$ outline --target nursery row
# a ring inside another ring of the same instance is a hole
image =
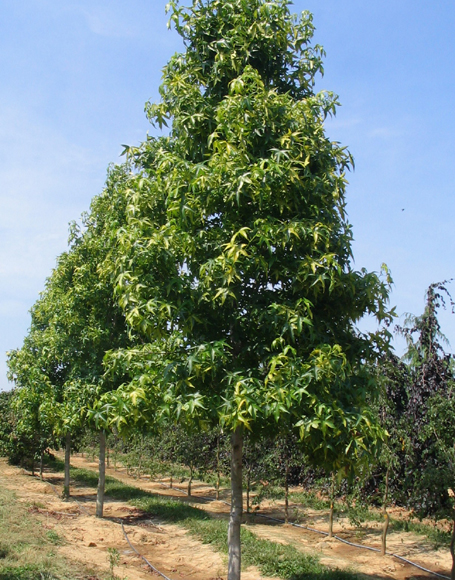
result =
[[[316,78],[323,72],[323,48],[312,42],[314,28],[311,13],[293,16],[287,0],[194,0],[188,8],[173,0],[169,1],[170,23],[183,38],[184,52],[173,56],[164,68],[159,104],[146,103],[146,115],[159,133],[135,147],[125,147],[126,162],[110,167],[104,191],[94,198],[80,224],[71,224],[68,250],[59,259],[32,311],[31,327],[22,347],[8,354],[9,377],[16,387],[12,395],[2,395],[2,441],[11,460],[40,459],[47,448],[64,442],[67,457],[65,488],[69,494],[69,454],[89,429],[99,434],[99,475],[97,515],[103,516],[106,440],[109,433],[126,440],[169,441],[170,456],[178,449],[191,471],[204,462],[229,463],[232,508],[229,526],[229,580],[240,580],[240,532],[243,504],[243,482],[258,481],[263,463],[271,463],[286,487],[301,476],[301,464],[315,467],[309,478],[325,472],[333,494],[345,477],[364,494],[385,506],[392,499],[413,508],[418,514],[442,517],[450,513],[454,438],[453,360],[442,351],[436,308],[449,298],[444,282],[430,286],[424,314],[399,330],[408,339],[408,360],[399,361],[389,345],[395,312],[387,303],[392,280],[386,265],[378,273],[355,269],[352,257],[352,229],[346,214],[346,173],[354,164],[348,149],[326,137],[323,121],[339,106],[335,93],[315,91]],[[376,321],[377,329],[366,332],[359,323],[365,316]],[[202,448],[208,432],[210,454]]]

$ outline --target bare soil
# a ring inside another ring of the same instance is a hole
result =
[[[19,468],[13,467],[0,459],[0,484],[15,491],[18,499],[49,529],[53,529],[65,542],[58,549],[65,557],[99,570],[99,578],[107,577],[109,569],[108,548],[116,548],[121,554],[120,566],[115,569],[117,577],[132,580],[146,580],[154,574],[146,563],[129,547],[121,526],[122,521],[132,546],[155,567],[171,579],[222,580],[226,578],[226,561],[222,555],[192,537],[181,527],[154,519],[127,503],[106,497],[104,519],[94,518],[96,489],[76,484],[71,487],[72,501],[66,502],[60,499],[63,488],[63,474],[46,471],[42,481]],[[433,576],[394,558],[344,544],[335,539],[289,525],[285,525],[253,515],[245,515],[245,525],[258,536],[278,542],[291,544],[305,552],[318,555],[322,563],[332,568],[348,569],[360,573],[369,579],[393,579],[400,580],[429,578]],[[387,549],[439,574],[450,577],[451,561],[449,550],[444,548],[435,549],[428,540],[412,532],[390,532],[388,538]],[[183,492],[167,488],[168,480],[153,481],[148,477],[135,478],[127,474],[125,469],[107,468],[106,473],[126,483],[161,496],[169,496],[193,503],[218,517],[227,517],[230,507],[221,501],[203,501],[205,497],[214,497],[214,489],[201,482],[193,483],[191,499],[184,495],[185,485],[177,485]],[[359,530],[352,526],[347,519],[338,519],[334,525],[334,533],[353,543],[380,548],[380,522],[370,522]],[[328,530],[328,512],[306,509],[300,520],[305,525],[324,532]],[[282,501],[261,505],[261,514],[284,520]],[[98,465],[78,455],[73,455],[72,465],[96,471]],[[253,566],[242,572],[242,580],[268,580]],[[290,505],[291,511],[299,506]],[[229,499],[225,491],[224,501]]]

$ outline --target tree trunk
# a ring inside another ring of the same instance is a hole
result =
[[[44,450],[41,450],[40,459],[40,479],[42,482],[43,478],[43,472],[44,454]]]
[[[100,435],[99,463],[99,476],[97,492],[96,507],[96,517],[101,518],[103,517],[104,500],[105,484],[105,458],[106,438],[104,430],[100,430]]]
[[[250,481],[251,479],[250,474],[250,470],[251,469],[247,468],[246,488],[246,503],[247,513],[250,513]]]
[[[141,436],[139,450],[139,459],[138,472],[138,476],[139,480],[141,478],[142,468],[143,445],[144,441],[144,436],[142,433]]]
[[[64,474],[64,481],[63,498],[67,500],[70,496],[70,463],[71,441],[71,435],[68,431],[65,438],[65,451]]]
[[[241,558],[240,531],[243,508],[242,477],[242,458],[243,436],[243,427],[238,425],[232,435],[231,446],[231,508],[228,533],[228,580],[240,580]]]
[[[216,492],[216,500],[219,500],[220,480],[220,438],[218,435],[217,442],[217,452],[216,456],[217,468]]]
[[[452,528],[452,533],[450,547],[450,551],[452,558],[451,580],[455,580],[455,512],[454,510],[453,519],[454,517]]]
[[[288,524],[289,520],[289,462],[290,461],[286,460],[285,479],[285,524]]]
[[[389,516],[387,510],[388,489],[389,479],[389,466],[387,469],[386,476],[384,497],[383,504],[383,508],[384,522],[382,535],[381,542],[381,554],[384,556],[386,553],[386,545],[387,533],[389,525]]]
[[[330,505],[329,526],[329,537],[333,537],[333,530],[334,510],[334,506],[335,484],[335,475],[336,474],[332,473],[332,477],[331,498]]]
[[[191,496],[191,488],[192,484],[194,467],[193,468],[193,464],[191,461],[190,468],[190,475],[188,483],[187,491],[187,495],[190,496]]]
[[[106,465],[108,469],[110,466],[110,451],[108,443],[106,446]]]

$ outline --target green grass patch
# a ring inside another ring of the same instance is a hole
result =
[[[389,531],[401,532],[412,532],[424,537],[436,548],[449,546],[451,538],[451,531],[445,531],[432,525],[426,524],[408,519],[397,519],[390,516],[390,526]],[[351,524],[360,528],[364,523],[371,522],[383,522],[383,515],[378,511],[369,509],[364,505],[348,505],[343,502],[335,502],[335,517],[347,517]],[[327,510],[330,506],[330,500],[319,496],[312,492],[293,492],[289,494],[290,501],[295,503],[304,508],[309,508],[317,510]]]
[[[227,554],[227,521],[214,519],[205,512],[182,501],[160,497],[126,484],[108,475],[106,479],[106,495],[115,499],[127,501],[136,507],[162,520],[179,524],[204,543],[209,544],[222,553]],[[292,545],[284,545],[261,539],[249,530],[242,527],[242,561],[244,566],[256,565],[263,575],[275,576],[288,580],[352,580],[359,577],[352,572],[332,571],[318,563],[316,558],[302,553]],[[449,545],[450,541],[450,534],[428,525],[401,520],[391,519],[391,529],[398,531],[411,531],[424,536],[436,547]],[[363,522],[374,521],[382,521],[382,515],[363,506],[347,506],[346,503],[336,502],[336,515],[348,517],[352,523],[360,526]],[[318,510],[327,510],[330,504],[329,500],[310,492],[291,492],[290,499],[301,506]],[[97,487],[98,475],[90,470],[79,468],[71,468],[71,477],[80,484],[92,487]],[[59,471],[63,470],[63,462],[57,459],[52,461],[52,467]]]
[[[241,531],[242,553],[242,561],[244,568],[255,564],[263,575],[274,576],[288,580],[353,580],[359,577],[351,572],[332,571],[321,565],[316,557],[303,553],[293,546],[280,544],[267,540],[258,538],[254,533],[243,526]],[[131,503],[140,509],[154,516],[179,523],[202,542],[209,545],[224,554],[228,553],[227,535],[228,523],[223,519],[213,519],[204,511],[175,500],[165,500],[155,497],[144,497]]]
[[[106,477],[106,496],[127,501],[134,506],[152,516],[168,522],[176,523],[187,529],[189,533],[223,554],[227,554],[227,521],[223,519],[214,519],[203,510],[178,500],[163,498],[124,483],[112,477]],[[356,580],[359,576],[351,572],[333,571],[320,564],[317,557],[305,554],[292,545],[285,545],[258,538],[254,533],[243,526],[241,531],[242,551],[242,561],[244,568],[255,564],[263,575],[279,577],[285,580]],[[86,485],[96,486],[97,476],[91,471],[79,468],[71,468],[71,475],[74,480]]]
[[[0,580],[61,580],[60,578],[49,572],[38,570],[34,567],[21,567],[9,567],[3,568],[0,572]]]
[[[91,574],[60,556],[56,551],[56,546],[62,543],[60,536],[53,530],[46,530],[38,519],[28,512],[27,506],[17,501],[15,494],[8,489],[0,489],[0,580],[82,580],[91,576]]]
[[[399,520],[391,518],[391,529],[394,531],[413,532],[428,539],[435,548],[444,547],[449,547],[451,539],[451,531],[445,531],[430,525],[425,524],[418,522],[414,522],[407,520]]]
[[[242,564],[247,567],[253,565],[257,567],[263,575],[281,578],[287,580],[352,580],[360,578],[357,574],[338,570],[331,570],[320,564],[317,557],[303,553],[291,545],[282,544],[259,538],[251,531],[243,526],[241,530],[242,554]],[[228,551],[227,538],[227,521],[210,519],[196,522],[192,520],[185,522],[185,526],[190,532],[204,543],[209,544],[226,555]]]
[[[324,510],[330,508],[330,502],[328,499],[322,498],[313,492],[291,492],[289,495],[289,500],[305,508],[309,508],[317,510]]]

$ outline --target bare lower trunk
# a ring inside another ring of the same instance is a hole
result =
[[[246,489],[246,501],[247,513],[250,513],[250,473],[249,468],[247,472]]]
[[[454,511],[453,517],[454,519],[452,527],[452,533],[450,547],[450,551],[452,558],[451,580],[455,580],[455,513]]]
[[[231,508],[228,535],[228,580],[240,580],[241,558],[240,533],[243,505],[242,482],[242,459],[243,437],[243,426],[238,426],[232,434],[231,459]]]
[[[285,524],[288,524],[289,518],[289,463],[288,460],[286,464],[285,481]]]
[[[193,477],[194,467],[193,469],[193,465],[191,462],[190,469],[190,475],[188,483],[187,491],[187,495],[190,496],[191,496],[191,490]]]
[[[330,505],[329,526],[329,537],[333,537],[333,529],[334,511],[334,507],[335,485],[335,475],[336,474],[332,473],[332,479],[331,498]]]
[[[40,479],[42,482],[43,478],[43,472],[44,454],[44,450],[42,450],[40,456]]]
[[[108,445],[106,445],[106,465],[108,469],[110,466],[110,450]]]
[[[216,492],[216,500],[219,500],[220,480],[220,439],[218,435],[217,442],[217,452],[216,456],[217,468]]]
[[[105,457],[106,439],[104,430],[100,430],[100,435],[99,463],[99,476],[97,492],[96,507],[96,517],[102,518],[103,516],[104,501],[105,483]]]
[[[139,459],[138,472],[138,476],[139,480],[141,478],[142,468],[143,447],[144,445],[144,437],[142,433],[141,436],[139,451]]]
[[[381,554],[384,556],[386,553],[386,545],[387,535],[389,524],[389,516],[387,510],[388,489],[389,479],[389,466],[387,469],[386,476],[384,497],[383,504],[383,510],[384,520],[382,536],[381,541]]]
[[[64,481],[63,498],[68,499],[70,495],[70,463],[71,441],[71,434],[67,432],[65,439],[65,451],[64,474]]]

